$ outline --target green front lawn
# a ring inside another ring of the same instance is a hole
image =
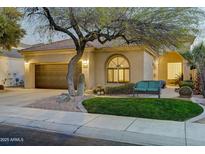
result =
[[[196,104],[189,101],[182,100],[176,99],[167,99],[163,98],[159,99],[155,98],[117,98],[99,97],[95,97],[97,98],[93,98],[83,101],[83,104],[89,113],[109,114],[111,115],[126,116],[137,117],[155,119],[167,120],[182,121],[189,119],[198,115],[203,112],[203,108]]]

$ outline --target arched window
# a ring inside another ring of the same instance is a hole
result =
[[[107,67],[107,82],[112,83],[122,83],[129,82],[130,80],[130,67],[127,59],[124,57],[120,55],[117,55],[112,57],[108,60]]]

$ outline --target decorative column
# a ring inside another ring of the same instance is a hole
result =
[[[159,59],[157,58],[155,58],[153,64],[153,78],[154,80],[158,80],[159,79],[159,75],[158,77],[159,69],[158,71],[159,67]]]
[[[94,72],[95,74],[94,69],[95,71],[94,66],[95,68],[94,64],[95,66],[94,61],[94,56],[93,52],[89,51],[86,53],[85,53],[82,59],[82,73],[85,75],[86,89],[93,89],[95,86],[95,81]]]
[[[25,69],[25,76],[24,87],[29,89],[30,88],[35,88],[35,64],[27,62],[26,61],[24,65]]]

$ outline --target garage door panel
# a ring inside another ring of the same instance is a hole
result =
[[[67,64],[44,64],[40,65],[36,65],[35,70],[35,80],[36,88],[41,88],[58,89],[67,89],[67,83],[66,79],[67,73]],[[76,68],[76,72],[74,76],[75,88],[77,87],[77,83],[79,75],[82,71],[81,63],[79,63]]]

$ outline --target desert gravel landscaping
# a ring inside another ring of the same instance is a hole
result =
[[[73,98],[68,102],[65,102],[61,103],[57,102],[57,97],[59,96],[52,96],[50,97],[37,100],[33,103],[26,106],[24,107],[38,108],[42,109],[55,110],[67,111],[74,112],[83,112],[81,108],[82,107],[84,107],[81,104],[82,101],[91,97],[92,96],[77,96]]]

